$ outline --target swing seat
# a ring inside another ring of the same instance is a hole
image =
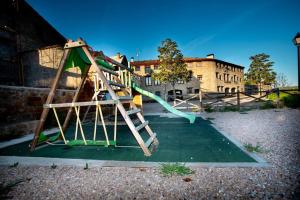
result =
[[[106,147],[111,146],[115,146],[116,144],[116,142],[112,140],[109,140],[109,146],[106,140],[86,140],[86,145],[84,141],[85,140],[69,140],[71,141],[67,141],[67,145],[72,146],[104,146]]]

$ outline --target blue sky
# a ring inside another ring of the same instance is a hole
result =
[[[271,60],[275,62],[274,68],[277,73],[284,73],[288,78],[288,83],[297,85],[297,53],[296,48],[292,42],[292,38],[300,31],[300,0],[294,0],[217,0],[213,1],[191,0],[88,0],[83,1],[75,0],[26,0],[32,7],[61,33],[67,38],[75,39],[81,37],[96,50],[101,50],[109,56],[120,52],[128,57],[135,57],[139,51],[138,60],[157,59],[157,48],[164,39],[169,38],[176,40],[185,57],[204,57],[208,54],[214,53],[216,58],[244,66],[248,69],[250,56],[263,52],[271,56]]]

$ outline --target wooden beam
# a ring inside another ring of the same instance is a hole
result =
[[[79,39],[78,41],[73,41],[75,42],[70,41],[72,42],[67,42],[64,47],[64,49],[67,49],[76,47],[87,46],[85,42],[83,40]]]
[[[49,93],[46,102],[46,104],[51,104],[54,98],[55,92],[57,88],[59,81],[60,78],[64,69],[64,66],[67,58],[70,52],[70,49],[65,49],[57,71],[56,76],[53,82]],[[49,108],[44,108],[41,115],[40,119],[36,128],[33,140],[30,146],[31,151],[33,151],[34,150],[36,146],[41,132],[44,126],[46,118],[47,118],[49,112]]]
[[[115,104],[119,101],[115,100],[106,100],[104,101],[96,101],[80,102],[66,103],[50,104],[44,104],[44,108],[59,108],[70,107],[85,106],[96,105],[94,106],[98,105],[102,105]]]

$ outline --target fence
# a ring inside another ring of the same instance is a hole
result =
[[[236,110],[241,110],[242,107],[254,107],[269,106],[267,105],[272,106],[271,104],[263,104],[262,106],[262,103],[269,103],[271,99],[267,98],[268,96],[274,94],[275,96],[275,100],[273,96],[274,103],[275,101],[276,103],[276,107],[280,107],[280,98],[282,93],[285,93],[289,95],[295,96],[299,96],[299,92],[298,89],[280,89],[276,88],[271,90],[261,91],[261,94],[251,94],[244,92],[239,91],[230,93],[205,93],[201,96],[203,96],[203,101],[201,101],[202,107],[203,108],[222,107],[222,108],[226,107],[230,107],[235,109]],[[298,104],[299,106],[299,101]]]
[[[187,96],[183,99],[175,99],[173,107],[177,109],[188,111],[195,111],[193,112],[204,110],[225,110],[223,109],[238,111],[249,108],[264,108],[281,107],[282,105],[280,100],[283,93],[293,96],[297,96],[296,101],[300,101],[300,94],[298,89],[280,89],[276,88],[276,89],[262,91],[255,94],[250,94],[247,92],[243,92],[239,91],[230,93],[204,92],[200,92],[199,94],[195,94]],[[297,106],[299,106],[300,102],[292,103]]]

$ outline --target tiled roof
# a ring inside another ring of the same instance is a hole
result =
[[[186,57],[185,56],[184,61],[188,63],[193,62],[211,61],[212,61],[228,65],[243,69],[245,68],[242,66],[231,63],[224,61],[212,58],[206,58],[190,57]],[[155,65],[159,64],[159,61],[157,60],[145,60],[141,61],[137,61],[131,62],[132,67],[133,66],[150,65]]]

